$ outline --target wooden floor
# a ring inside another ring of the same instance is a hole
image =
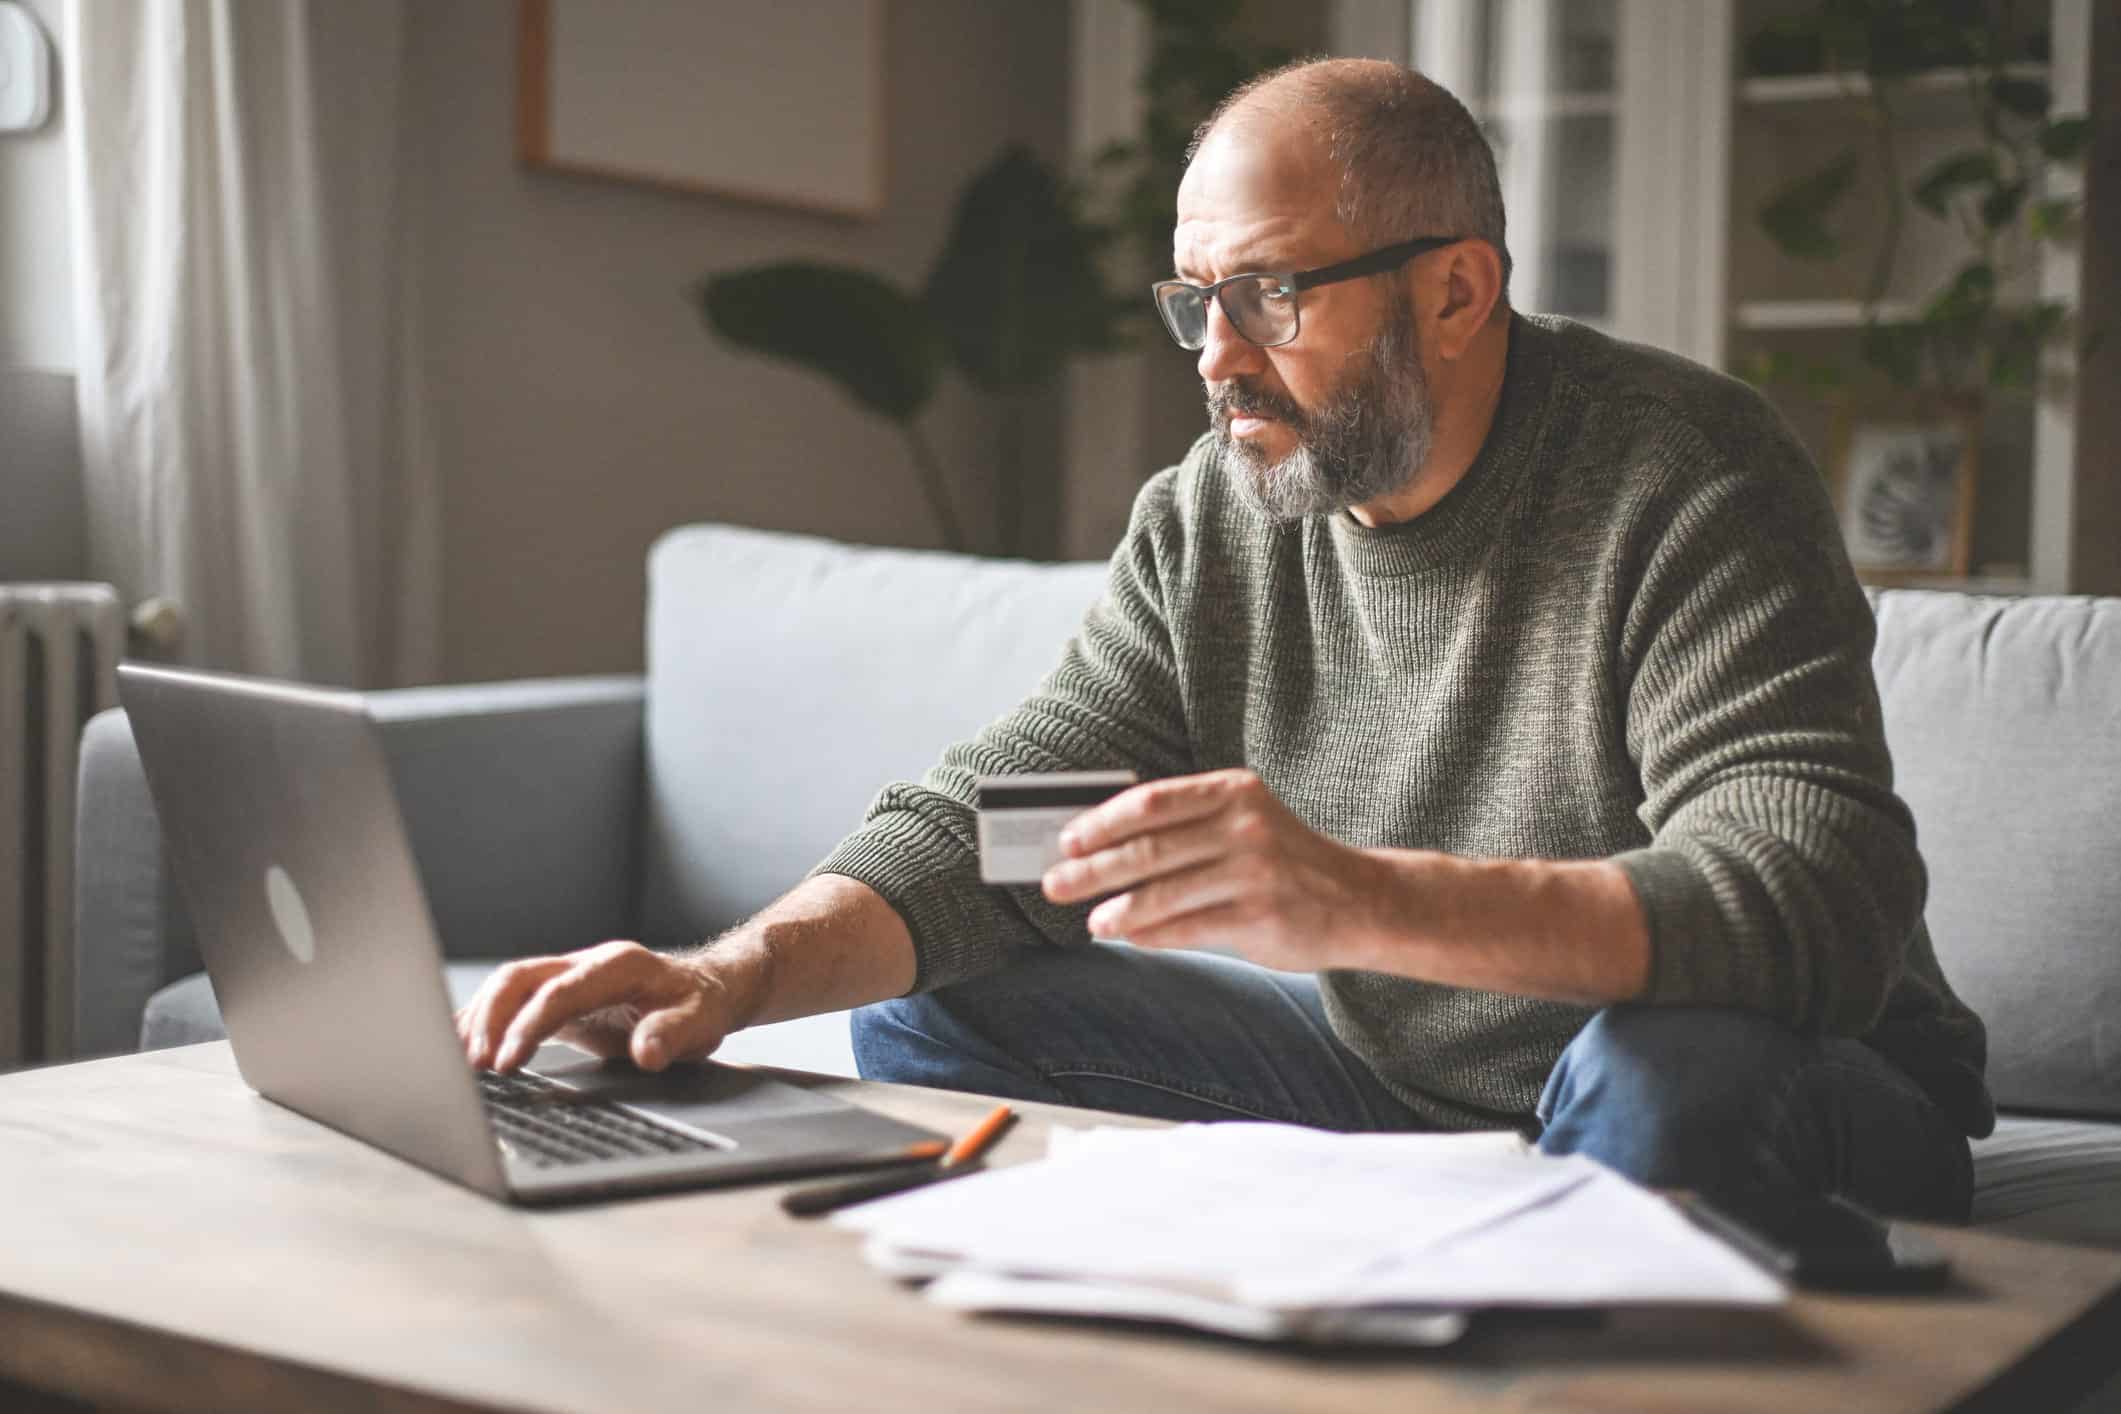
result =
[[[1772,1411],[2066,1408],[2121,1364],[2121,1254],[1937,1229],[1961,1276],[1951,1292],[1924,1298],[1803,1297],[1777,1312],[1632,1311],[1591,1319],[1492,1318],[1449,1351],[1348,1356],[1249,1346],[1147,1327],[974,1319],[939,1310],[864,1266],[852,1234],[781,1215],[773,1186],[699,1192],[556,1211],[513,1210],[441,1181],[256,1097],[235,1076],[225,1043],[0,1076],[0,1378],[102,1407],[187,1409],[882,1410],[994,1409],[1327,1411],[1533,1409]],[[817,1080],[919,1124],[962,1131],[987,1107],[975,1096]],[[995,1161],[1039,1155],[1052,1125],[1100,1117],[1029,1105]]]

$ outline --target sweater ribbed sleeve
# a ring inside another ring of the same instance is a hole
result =
[[[1690,430],[1674,430],[1660,460],[1673,469],[1641,506],[1639,575],[1625,608],[1618,658],[1627,750],[1639,773],[1649,846],[1617,855],[1643,903],[1652,939],[1649,1002],[1726,1005],[1764,1013],[1804,1031],[1860,1036],[1873,1025],[1901,974],[1907,944],[1920,918],[1926,882],[1908,810],[1893,792],[1870,661],[1874,630],[1868,605],[1847,567],[1819,477],[1786,430],[1763,419],[1741,468]]]

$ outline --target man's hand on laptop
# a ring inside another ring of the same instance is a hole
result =
[[[643,1069],[660,1070],[675,1060],[708,1056],[744,1019],[729,967],[711,965],[708,956],[677,957],[655,952],[633,941],[612,941],[565,955],[520,959],[501,966],[456,1016],[456,1027],[472,1064],[506,1072],[520,1067],[546,1040],[557,1040],[604,1058],[626,1056]]]

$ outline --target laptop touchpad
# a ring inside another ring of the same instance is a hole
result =
[[[689,1124],[717,1126],[837,1112],[851,1108],[846,1101],[802,1089],[751,1070],[714,1063],[677,1063],[661,1073],[645,1073],[626,1061],[606,1062],[564,1046],[542,1046],[530,1066],[537,1074],[585,1097],[627,1104]]]

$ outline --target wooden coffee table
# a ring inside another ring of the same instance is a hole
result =
[[[781,1215],[774,1186],[706,1191],[545,1212],[507,1209],[262,1101],[240,1082],[224,1042],[0,1076],[0,1407],[15,1409],[45,1390],[101,1406],[185,1409],[878,1410],[1012,1409],[1325,1411],[1539,1409],[1774,1411],[2060,1408],[2121,1361],[2121,1255],[1934,1228],[1954,1258],[1960,1282],[1942,1296],[1896,1299],[1808,1296],[1775,1313],[1637,1311],[1604,1318],[1495,1319],[1446,1352],[1327,1354],[1257,1347],[1146,1327],[968,1318],[933,1308],[864,1266],[854,1235]],[[838,1080],[804,1079],[937,1129],[963,1130],[987,1107],[979,1098]],[[1029,1105],[994,1162],[1038,1156],[1053,1123],[1109,1118]]]

